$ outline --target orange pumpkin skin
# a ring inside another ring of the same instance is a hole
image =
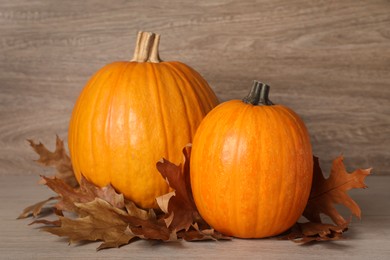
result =
[[[243,238],[261,238],[279,234],[291,227],[301,215],[307,203],[311,187],[313,163],[311,146],[308,132],[302,120],[290,109],[281,105],[263,106],[248,104],[238,100],[232,100],[219,105],[206,116],[199,127],[193,141],[191,157],[191,184],[195,203],[201,215],[213,228],[227,235]]]
[[[191,142],[197,128],[203,118],[218,102],[216,96],[203,78],[194,70],[180,62],[123,62],[108,64],[97,72],[86,85],[76,102],[69,125],[68,142],[71,157],[76,177],[79,181],[82,174],[90,181],[101,187],[111,183],[114,188],[142,207],[149,208],[156,206],[155,198],[170,191],[168,185],[155,168],[156,162],[163,157],[178,164],[182,161],[181,150],[187,143]]]

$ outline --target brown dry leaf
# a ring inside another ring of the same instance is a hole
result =
[[[176,235],[176,231],[168,229],[165,224],[166,223],[161,222],[157,222],[152,220],[142,220],[131,216],[125,218],[129,224],[130,228],[132,234],[142,239],[149,239],[167,241],[177,240]]]
[[[95,200],[85,203],[74,203],[78,210],[77,210],[83,217],[74,219],[63,217],[59,218],[61,225],[57,227],[43,227],[42,230],[46,231],[59,236],[64,236],[69,238],[70,243],[82,241],[95,241],[99,240],[104,241],[99,247],[98,250],[111,247],[119,247],[130,242],[135,237],[129,229],[129,223],[123,219],[126,218],[127,214],[124,210],[118,209],[102,199],[96,198]]]
[[[60,199],[56,206],[56,208],[60,210],[64,210],[72,212],[76,212],[78,209],[74,203],[83,203],[92,201],[96,198],[100,198],[106,201],[115,207],[120,208],[124,208],[124,198],[122,194],[118,194],[111,185],[101,188],[97,187],[88,181],[83,177],[81,178],[79,187],[74,188],[69,185],[64,181],[60,179],[56,178],[50,178],[43,176],[41,177],[46,185],[60,196]]]
[[[153,209],[145,210],[137,207],[132,201],[125,201],[122,194],[117,194],[111,186],[100,188],[96,187],[85,179],[81,180],[80,188],[73,188],[67,184],[62,180],[55,178],[49,178],[42,176],[45,183],[54,191],[59,194],[59,201],[56,205],[57,209],[76,213],[76,217],[72,218],[60,216],[58,221],[40,220],[36,220],[31,224],[42,224],[46,225],[41,229],[60,236],[64,236],[69,238],[70,242],[103,240],[105,242],[99,246],[98,250],[112,247],[117,247],[128,243],[132,238],[152,239],[166,241],[170,241],[177,240],[176,232],[167,228],[163,219],[158,219]]]
[[[175,231],[169,229],[162,218],[158,218],[154,210],[153,209],[145,210],[137,207],[135,203],[127,200],[126,199],[125,206],[127,212],[127,216],[122,217],[129,223],[130,231],[133,235],[143,239],[153,239],[157,240],[168,241],[177,240],[176,233]]]
[[[231,240],[231,237],[225,236],[211,228],[201,230],[196,222],[189,230],[180,232],[178,237],[180,237],[187,241],[195,241],[214,240]]]
[[[308,243],[314,241],[329,241],[340,240],[344,238],[342,235],[348,228],[348,223],[343,224],[338,226],[330,224],[319,223],[309,222],[304,223],[296,223],[292,228],[290,233],[280,238],[290,240],[299,243]]]
[[[317,235],[321,237],[329,236],[333,233],[338,233],[340,234],[344,232],[348,229],[348,226],[349,222],[346,223],[340,226],[337,226],[332,224],[316,223],[311,222],[308,222],[304,223],[296,223],[298,224],[303,235],[308,236],[313,236]]]
[[[193,199],[190,181],[190,170],[189,165],[191,146],[187,145],[183,150],[183,163],[178,166],[164,159],[157,163],[157,168],[162,175],[174,191],[161,196],[157,198],[158,205],[162,211],[166,213],[164,220],[166,225],[170,230],[174,230],[178,238],[182,238],[187,241],[210,240],[221,240],[232,239],[229,237],[225,236],[211,228],[201,217],[197,209]]]
[[[22,213],[18,216],[18,219],[21,219],[29,217],[31,215],[34,217],[36,217],[41,213],[43,206],[47,204],[48,202],[59,199],[59,197],[51,197],[47,199],[34,204],[25,208]]]
[[[59,219],[51,221],[52,220],[41,219],[37,219],[39,220],[36,220],[30,223],[29,225],[38,224],[43,224],[47,226],[55,226],[60,227],[61,225],[61,221]]]
[[[74,206],[78,208],[76,211],[79,217],[72,218],[60,216],[58,221],[37,220],[31,224],[44,224],[43,230],[59,236],[69,237],[70,243],[85,241],[95,241],[100,240],[105,242],[98,247],[98,250],[108,248],[121,246],[128,243],[135,238],[160,240],[165,241],[172,241],[177,240],[176,232],[168,229],[163,221],[158,221],[153,210],[147,211],[141,209],[131,202],[126,202],[126,209],[119,209],[101,198],[97,198],[91,202],[81,203],[74,203]]]
[[[137,207],[135,203],[131,201],[127,200],[125,202],[125,207],[129,215],[143,220],[153,220],[153,221],[157,220],[157,218],[156,214],[153,209],[145,210]]]
[[[174,189],[174,191],[158,198],[157,199],[158,205],[164,212],[170,214],[166,218],[166,222],[169,228],[174,229],[177,231],[183,230],[188,230],[194,222],[201,222],[203,221],[200,216],[196,207],[192,194],[190,179],[190,158],[191,146],[187,145],[183,150],[183,163],[178,166],[164,159],[156,164],[158,170],[166,180],[170,187]]]
[[[367,188],[363,180],[370,174],[371,169],[362,170],[361,168],[351,173],[347,172],[343,163],[343,157],[341,156],[334,160],[329,178],[325,179],[320,168],[318,158],[314,156],[314,168],[312,189],[308,203],[303,214],[310,222],[321,223],[320,213],[324,213],[330,217],[336,225],[341,226],[345,225],[347,222],[339,213],[334,206],[334,204],[341,204],[349,208],[354,215],[360,218],[361,214],[361,210],[357,204],[347,193],[347,191],[353,188]]]
[[[54,152],[49,151],[42,143],[35,143],[32,139],[27,140],[31,146],[34,150],[40,157],[37,162],[45,166],[50,166],[56,168],[57,172],[55,176],[58,178],[64,180],[68,184],[73,187],[79,186],[74,174],[73,169],[70,158],[67,154],[64,146],[64,142],[56,135],[56,148]]]

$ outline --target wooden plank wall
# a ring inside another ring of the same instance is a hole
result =
[[[162,35],[160,49],[162,58],[166,60],[178,60],[188,64],[200,72],[208,81],[222,101],[242,97],[247,93],[253,79],[259,79],[272,85],[272,101],[291,107],[303,117],[311,134],[314,153],[320,157],[324,169],[328,170],[332,158],[343,153],[349,169],[356,167],[374,167],[375,174],[390,174],[390,0],[303,1],[299,0],[239,1],[207,0],[195,1],[173,0],[144,0],[140,1],[106,0],[63,1],[59,0],[1,0],[0,5],[0,175],[41,174],[42,170],[31,161],[37,158],[28,147],[26,139],[31,138],[42,141],[52,148],[56,134],[66,139],[68,122],[75,101],[85,82],[99,68],[110,61],[131,59],[137,31],[141,30],[157,32]]]

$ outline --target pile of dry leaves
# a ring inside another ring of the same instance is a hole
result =
[[[68,237],[70,242],[89,241],[104,241],[97,250],[122,246],[138,239],[150,239],[164,241],[176,241],[182,239],[189,241],[231,239],[212,229],[201,217],[196,208],[192,195],[189,177],[189,161],[191,149],[188,145],[183,150],[184,159],[182,164],[176,165],[164,159],[157,163],[156,167],[174,191],[156,199],[160,209],[142,209],[116,192],[113,187],[109,185],[103,188],[97,187],[83,178],[79,185],[74,176],[70,159],[65,150],[63,142],[57,136],[55,152],[51,152],[42,144],[29,140],[30,144],[40,157],[37,162],[45,166],[55,167],[57,171],[56,175],[52,177],[42,176],[42,182],[55,192],[57,196],[49,198],[26,208],[18,218],[25,218],[31,216],[37,218],[30,224],[42,224],[41,229],[59,236]],[[305,243],[313,241],[321,241],[338,240],[343,238],[343,233],[347,230],[349,222],[342,217],[333,205],[342,204],[349,208],[353,214],[359,218],[361,214],[359,206],[345,193],[352,188],[365,188],[364,180],[370,173],[372,169],[358,169],[351,173],[346,172],[342,156],[334,160],[329,178],[325,179],[319,166],[318,158],[315,158],[314,175],[313,183],[309,201],[303,214],[309,221],[305,223],[297,223],[289,231],[278,238],[291,240],[295,242]],[[40,218],[43,207],[51,208],[57,219],[49,220]],[[326,224],[321,222],[320,214],[328,215],[335,224]]]

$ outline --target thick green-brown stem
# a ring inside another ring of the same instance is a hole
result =
[[[148,62],[157,63],[161,62],[161,60],[159,56],[159,49],[158,51],[160,36],[161,35],[149,32],[143,32],[141,31],[138,33],[136,45],[133,57],[131,60],[133,62]]]
[[[269,97],[270,86],[267,85],[261,82],[255,80],[248,95],[243,99],[243,102],[254,105],[275,105],[269,99],[268,95]]]

